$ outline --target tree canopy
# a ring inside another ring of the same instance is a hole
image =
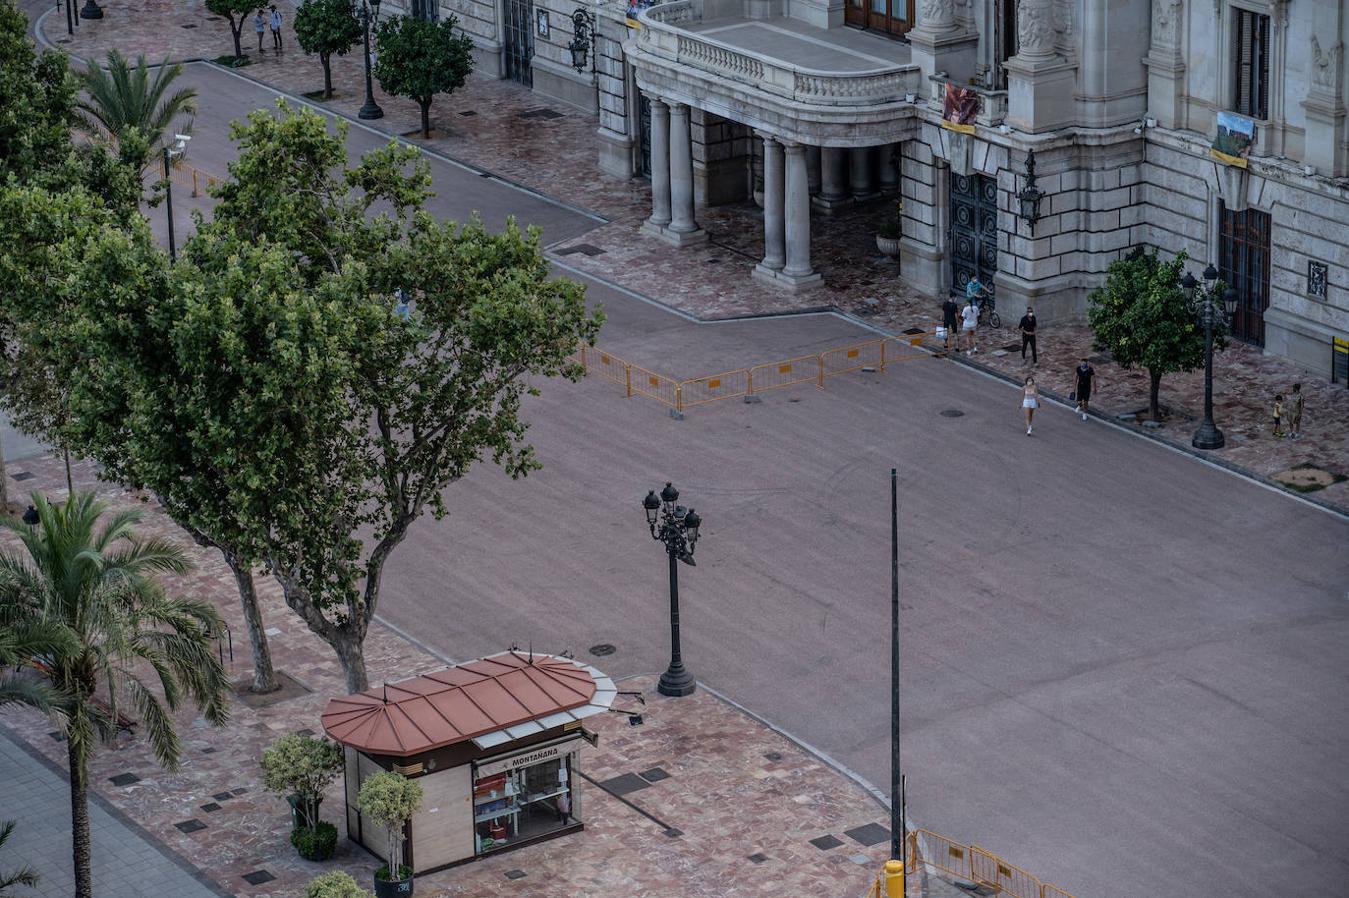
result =
[[[464,32],[455,33],[458,21],[452,14],[435,23],[411,16],[399,16],[380,22],[377,33],[377,58],[374,73],[387,93],[412,99],[420,106],[423,139],[430,136],[429,110],[435,95],[451,93],[462,86],[473,68],[472,41]]]
[[[258,0],[206,0],[205,4],[208,11],[215,15],[226,18],[229,24],[234,45],[234,57],[235,61],[244,60],[244,55],[241,46],[241,33],[248,15],[260,7]]]
[[[295,10],[294,27],[297,41],[306,54],[318,54],[324,74],[324,100],[332,97],[331,57],[334,53],[343,57],[362,37],[362,27],[356,16],[351,0],[306,0]]]

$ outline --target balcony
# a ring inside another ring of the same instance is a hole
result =
[[[626,48],[644,90],[815,145],[861,146],[893,140],[896,119],[913,119],[913,98],[920,92],[920,70],[910,62],[908,45],[849,28],[820,29],[786,17],[750,19],[742,16],[702,17],[703,0],[674,0],[644,10],[639,16],[641,28]]]

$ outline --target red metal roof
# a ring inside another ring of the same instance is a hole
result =
[[[371,754],[407,757],[587,704],[596,692],[596,682],[585,668],[571,660],[543,655],[530,657],[517,652],[506,652],[422,676],[331,700],[320,718],[325,731],[335,741]]]

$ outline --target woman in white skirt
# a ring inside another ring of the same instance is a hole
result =
[[[1024,381],[1022,407],[1024,411],[1027,427],[1026,434],[1031,436],[1034,411],[1038,406],[1038,390],[1033,376],[1027,376]]]

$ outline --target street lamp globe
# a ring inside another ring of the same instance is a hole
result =
[[[1206,267],[1202,276],[1205,282],[1210,285],[1217,280],[1219,274],[1213,264],[1209,263]]]
[[[1196,291],[1199,283],[1192,273],[1187,271],[1181,280],[1180,285],[1187,301],[1194,301]]]
[[[679,497],[679,491],[671,485],[673,483],[667,482],[660,495],[660,498],[665,505],[667,513],[673,513],[674,506]]]
[[[698,538],[701,521],[700,517],[693,508],[689,508],[684,520],[684,525],[688,539],[690,552],[691,554]]]
[[[1238,295],[1234,288],[1229,287],[1224,291],[1223,298],[1223,302],[1227,316],[1230,318],[1235,313],[1238,302]]]
[[[643,505],[649,525],[655,526],[660,508],[660,501],[653,489],[649,492],[643,501]]]

